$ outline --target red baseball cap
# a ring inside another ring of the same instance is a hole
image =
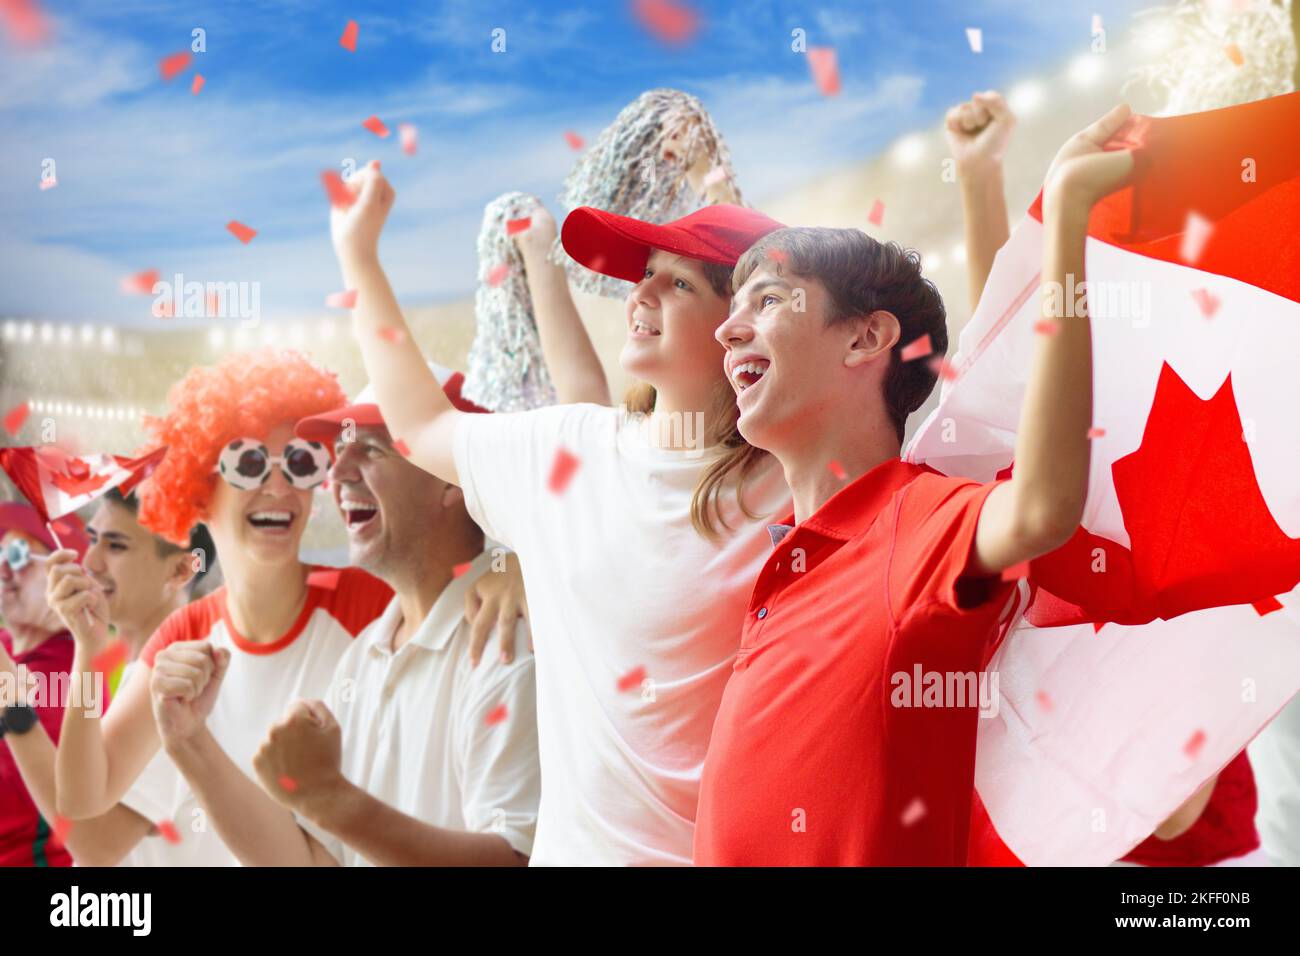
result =
[[[75,550],[80,561],[90,545],[82,522],[75,514],[66,515],[51,522],[58,536],[57,543],[36,510],[29,504],[22,502],[0,502],[0,536],[11,530],[21,532],[42,543],[51,551],[58,550],[60,546]]]
[[[633,282],[640,282],[651,250],[656,249],[703,261],[734,266],[742,254],[760,238],[785,226],[754,209],[723,203],[707,206],[669,223],[658,225],[584,206],[571,211],[563,225],[560,241],[570,257],[595,272]]]
[[[386,427],[378,405],[375,401],[373,385],[367,385],[353,403],[332,411],[302,419],[295,427],[295,434],[300,438],[311,441],[332,442],[342,429],[344,420],[350,420],[358,427]],[[472,413],[487,413],[489,411],[460,396],[465,376],[461,373],[450,370],[428,361],[429,367],[443,388],[444,392],[455,407],[462,411]]]

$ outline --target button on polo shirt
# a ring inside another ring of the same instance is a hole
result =
[[[979,677],[1014,583],[967,574],[980,508],[995,484],[979,484],[896,459],[883,463],[844,488],[798,527],[771,529],[775,547],[753,590],[738,656],[715,723],[703,773],[695,846],[697,865],[962,865],[966,857],[981,688],[987,708],[996,706],[996,686]]]

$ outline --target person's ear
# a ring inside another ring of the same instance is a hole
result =
[[[197,573],[194,564],[194,557],[191,551],[183,550],[171,556],[166,582],[168,589],[173,593],[180,593],[189,585]]]
[[[850,367],[857,367],[871,362],[883,355],[888,355],[898,342],[901,334],[901,325],[894,314],[885,310],[878,310],[860,318],[854,324],[854,334],[845,357],[845,366]]]

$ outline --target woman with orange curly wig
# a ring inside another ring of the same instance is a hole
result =
[[[178,720],[199,719],[207,726],[191,738],[207,759],[232,762],[251,776],[252,759],[270,721],[294,699],[324,697],[337,660],[356,634],[382,611],[392,594],[384,584],[359,569],[321,570],[300,562],[298,554],[314,491],[325,479],[331,458],[325,446],[293,437],[296,421],[346,404],[336,377],[295,352],[262,352],[232,355],[215,366],[194,368],[171,390],[167,415],[145,420],[156,445],[167,445],[167,455],[142,489],[140,524],[171,541],[184,542],[195,522],[205,523],[221,556],[225,586],[169,616],[139,654],[147,676],[128,682],[101,723],[88,700],[66,710],[56,767],[59,812],[73,821],[100,815],[118,802],[151,807],[184,824],[201,804],[221,795],[188,792],[175,773],[140,775],[161,746],[159,730]],[[215,833],[184,834],[196,865],[234,865],[235,860]],[[166,686],[176,671],[205,677],[197,708],[180,707]],[[84,624],[76,639],[74,673],[94,670],[92,659],[105,637]]]

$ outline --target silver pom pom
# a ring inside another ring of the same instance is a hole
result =
[[[1152,64],[1135,69],[1130,82],[1144,82],[1166,98],[1159,115],[1178,115],[1226,107],[1292,92],[1297,53],[1290,20],[1291,0],[1280,3],[1258,0],[1239,9],[1229,0],[1180,0],[1174,5],[1141,12],[1137,35],[1147,45],[1163,51]],[[1235,63],[1228,51],[1230,43],[1240,52],[1242,63]]]
[[[541,204],[537,198],[520,192],[508,192],[487,203],[477,243],[478,265],[478,285],[475,302],[476,332],[469,352],[462,394],[471,401],[493,411],[506,412],[532,409],[556,403],[556,392],[543,359],[522,257],[505,225],[511,220],[526,218]]]
[[[702,168],[709,180],[721,179],[731,185],[738,203],[741,199],[727,147],[697,97],[668,88],[645,92],[625,108],[577,162],[565,182],[559,200],[564,213],[583,205],[657,224],[680,218],[708,204],[706,197],[690,186],[688,171]],[[571,285],[580,291],[624,299],[632,287],[631,283],[596,273],[569,258],[557,238],[551,254],[552,261],[565,267]]]

